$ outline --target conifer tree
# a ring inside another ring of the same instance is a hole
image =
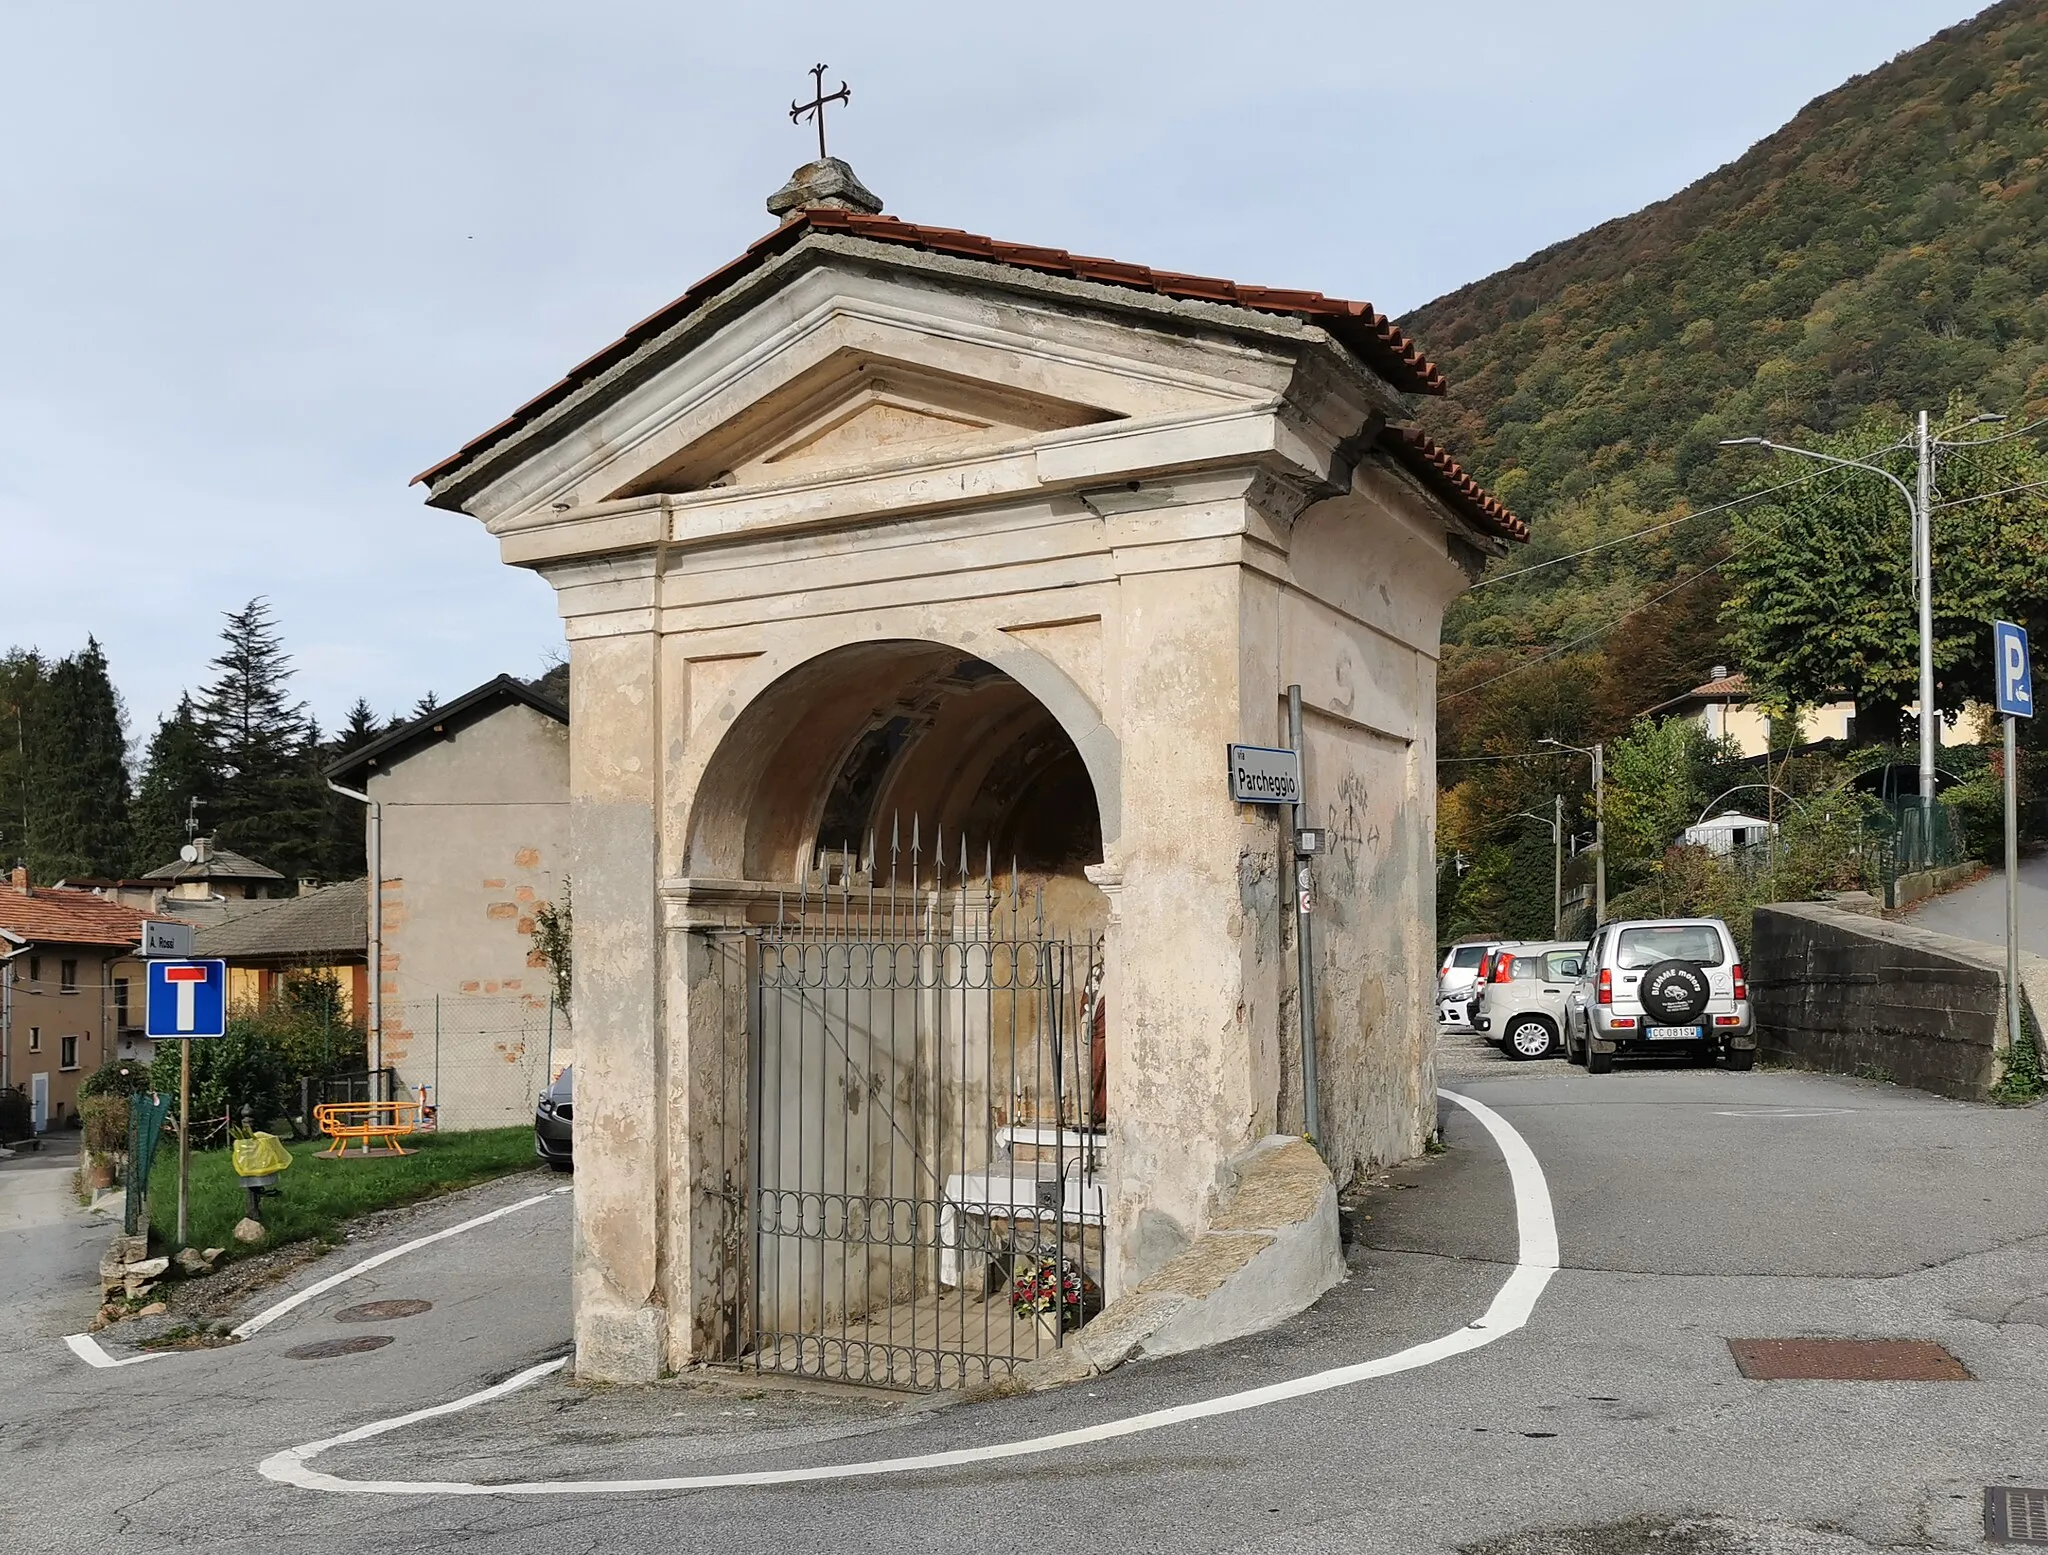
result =
[[[226,616],[223,651],[210,663],[218,678],[201,690],[197,713],[221,781],[212,831],[218,842],[288,876],[318,875],[326,807],[318,769],[317,732],[303,704],[288,699],[288,682],[294,672],[265,600],[259,597]]]
[[[121,710],[100,645],[92,637],[84,650],[59,662],[48,676],[30,747],[30,842],[27,850],[32,877],[41,880],[120,875],[132,852],[129,810],[130,790]]]
[[[32,830],[31,799],[31,735],[36,727],[49,668],[34,650],[13,649],[0,659],[0,871],[28,861]]]
[[[331,881],[349,880],[367,873],[364,817],[360,803],[327,791],[328,816],[323,845],[323,877]],[[359,698],[350,709],[344,727],[323,745],[320,762],[323,770],[345,756],[369,744],[385,732],[385,726],[363,698]]]
[[[220,787],[211,749],[189,695],[183,695],[172,713],[161,719],[149,743],[132,811],[135,837],[134,872],[139,874],[175,860],[188,837],[188,818],[196,815],[201,831],[209,828]]]

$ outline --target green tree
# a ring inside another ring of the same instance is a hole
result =
[[[208,824],[218,797],[220,782],[213,751],[189,696],[181,696],[175,709],[160,720],[145,753],[143,771],[132,809],[134,826],[134,871],[138,874],[174,860],[188,837],[188,819],[196,814],[202,831]]]
[[[1907,503],[1890,481],[1858,471],[1834,470],[1740,511],[1734,523],[1728,615],[1734,648],[1753,680],[1798,706],[1848,697],[1856,702],[1858,740],[1885,743],[1900,738],[1902,711],[1918,697],[1918,621],[1911,581],[1911,534]],[[2048,585],[2048,465],[2025,440],[1998,437],[1940,452],[1933,526],[1936,706],[1950,716],[1986,694],[1993,618],[2040,622]],[[1819,450],[1878,464],[1911,486],[1914,461],[1898,419],[1873,414],[1848,438],[1818,440]]]
[[[28,862],[32,837],[32,731],[38,730],[49,667],[35,650],[12,649],[0,661],[0,869]]]
[[[1642,719],[1607,748],[1605,831],[1609,857],[1610,890],[1629,877],[1653,867],[1724,791],[1742,781],[1732,745],[1712,739],[1694,719],[1673,717],[1660,720]]]
[[[326,811],[322,848],[323,876],[330,880],[346,880],[367,874],[365,823],[361,804],[322,787]],[[343,727],[323,745],[319,760],[323,769],[377,739],[386,729],[364,699],[359,698],[350,709]]]
[[[289,876],[319,874],[326,809],[323,781],[319,778],[317,732],[303,704],[289,700],[287,687],[293,671],[266,601],[259,597],[226,617],[223,651],[210,663],[217,677],[201,691],[196,709],[221,781],[212,827],[219,842]]]
[[[130,791],[122,713],[102,649],[91,637],[85,649],[60,661],[50,672],[42,693],[33,737],[30,842],[27,850],[32,877],[40,880],[121,875],[132,852],[129,810]]]

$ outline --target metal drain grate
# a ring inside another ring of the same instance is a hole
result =
[[[334,1314],[334,1321],[349,1323],[375,1322],[418,1315],[431,1309],[432,1302],[414,1298],[400,1298],[373,1301],[356,1305],[340,1310]]]
[[[1946,1348],[1932,1341],[1891,1339],[1873,1340],[1799,1338],[1795,1339],[1728,1339],[1728,1346],[1743,1376],[1760,1380],[1897,1381],[1972,1381],[1972,1374]]]
[[[394,1342],[392,1336],[364,1335],[356,1337],[321,1341],[296,1347],[282,1352],[289,1358],[303,1360],[335,1358],[367,1352],[387,1346]]]
[[[1987,1538],[1995,1543],[2048,1546],[2048,1489],[1994,1486],[1985,1490],[1985,1526]]]

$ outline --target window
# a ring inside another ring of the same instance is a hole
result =
[[[1534,980],[1539,974],[1539,958],[1532,956],[1521,956],[1514,959],[1511,976],[1518,980]]]
[[[1679,959],[1706,966],[1719,966],[1724,959],[1721,937],[1711,925],[1697,924],[1626,929],[1621,933],[1616,950],[1616,964],[1623,971],[1642,971],[1666,959]]]
[[[1555,983],[1576,980],[1581,974],[1581,956],[1579,952],[1550,952],[1545,957],[1545,980]]]
[[[118,1028],[127,1028],[131,1026],[129,994],[130,982],[125,978],[116,978],[113,982],[113,998]]]
[[[29,1036],[28,1051],[32,1053],[41,1052],[41,1035],[39,1027],[31,1026],[29,1030]]]
[[[1464,970],[1474,969],[1478,966],[1484,954],[1486,946],[1481,945],[1458,946],[1454,951],[1450,965],[1454,968]]]
[[[41,979],[41,961],[39,956],[31,955],[28,960],[27,967],[27,979],[32,984],[39,983]]]
[[[65,1035],[60,1037],[60,1070],[74,1070],[78,1068],[78,1037],[74,1035]]]
[[[78,960],[66,958],[60,962],[60,991],[67,993],[74,993],[78,991]]]

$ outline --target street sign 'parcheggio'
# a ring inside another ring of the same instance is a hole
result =
[[[1300,753],[1290,749],[1231,744],[1227,751],[1231,798],[1238,803],[1265,804],[1298,804],[1302,796]]]
[[[226,963],[222,960],[160,960],[147,963],[146,1034],[156,1040],[218,1038],[224,1034],[226,1009]]]

